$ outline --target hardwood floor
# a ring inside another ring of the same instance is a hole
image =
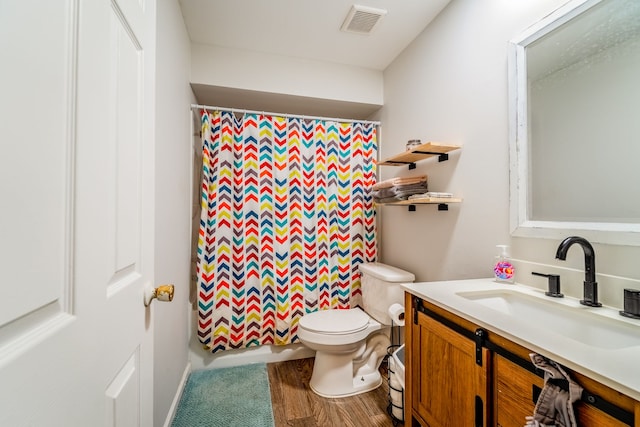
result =
[[[312,372],[314,359],[310,358],[267,364],[268,369],[275,423],[276,427],[290,426],[295,427],[390,427],[395,425],[387,412],[388,400],[388,390],[386,360],[381,364],[381,372],[383,376],[383,384],[375,390],[355,396],[343,398],[331,399],[321,397],[317,395],[310,389],[309,382]]]

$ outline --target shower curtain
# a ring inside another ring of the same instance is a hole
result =
[[[370,123],[342,123],[315,119],[248,114],[238,117],[231,112],[203,111],[201,115],[203,150],[200,229],[198,239],[198,336],[204,347],[212,352],[268,344],[283,345],[298,342],[297,325],[301,315],[319,310],[357,307],[361,300],[359,264],[376,260],[375,221],[371,189],[375,182],[376,126]]]

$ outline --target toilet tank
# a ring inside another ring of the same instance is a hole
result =
[[[403,283],[413,282],[415,278],[414,274],[405,271],[398,268],[380,263],[366,263],[360,265],[359,269],[361,273],[361,284],[363,308],[368,314],[379,322],[385,325],[391,325],[391,319],[388,314],[388,310],[391,305],[395,303],[404,305],[404,294],[403,289],[399,286]]]

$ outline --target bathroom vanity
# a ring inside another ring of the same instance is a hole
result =
[[[618,311],[608,307],[593,308],[581,306],[575,298],[551,298],[544,295],[544,291],[526,286],[497,284],[491,279],[466,280],[404,284],[406,315],[406,357],[405,426],[492,426],[507,427],[524,425],[526,416],[533,415],[536,400],[544,385],[543,373],[532,364],[529,354],[535,352],[559,363],[584,390],[581,400],[574,405],[578,426],[640,426],[640,369],[637,364],[640,359],[640,321],[619,316]]]

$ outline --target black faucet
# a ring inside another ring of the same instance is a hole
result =
[[[576,236],[572,236],[563,240],[558,247],[556,254],[556,258],[562,260],[566,260],[566,255],[568,250],[574,243],[578,243],[583,249],[585,256],[585,279],[583,283],[583,287],[584,299],[580,300],[581,304],[593,307],[600,307],[602,304],[598,302],[598,292],[597,283],[595,279],[595,253],[591,244],[584,238]]]

